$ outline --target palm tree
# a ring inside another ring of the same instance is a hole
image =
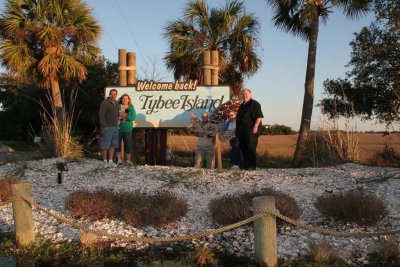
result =
[[[176,79],[186,80],[189,79],[197,79],[201,80],[201,56],[205,50],[219,50],[220,74],[220,83],[225,84],[229,84],[236,95],[240,89],[243,79],[250,76],[256,72],[259,67],[261,62],[257,53],[257,48],[259,44],[257,37],[259,27],[259,23],[256,17],[252,14],[247,14],[242,2],[236,1],[227,2],[225,6],[221,9],[209,9],[205,1],[201,0],[193,0],[188,2],[185,8],[183,18],[173,21],[167,23],[164,36],[170,44],[170,49],[167,55],[164,59],[168,69],[172,70]]]
[[[63,104],[59,84],[59,79],[69,80],[75,78],[81,81],[86,78],[87,72],[85,65],[93,62],[100,52],[96,42],[100,36],[100,26],[93,16],[88,5],[80,0],[6,0],[4,12],[0,19],[0,56],[2,64],[14,75],[21,79],[34,79],[40,87],[51,88],[52,103],[57,113],[58,121],[62,121]]]
[[[305,90],[300,128],[294,158],[294,162],[299,162],[304,148],[305,142],[308,138],[308,134],[310,129],[314,97],[314,86],[315,68],[317,44],[319,28],[319,23],[320,17],[324,23],[327,21],[329,15],[334,7],[342,9],[346,16],[350,18],[358,17],[362,14],[368,11],[369,4],[370,0],[267,0],[274,10],[274,15],[273,19],[276,27],[285,31],[289,32],[306,40],[309,42],[306,76],[305,79]]]

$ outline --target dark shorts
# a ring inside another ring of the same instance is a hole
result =
[[[124,143],[124,153],[127,154],[131,153],[132,145],[132,132],[119,132],[119,145],[117,149],[116,148],[116,152],[120,152],[121,151],[122,139]]]
[[[118,148],[118,134],[119,132],[118,127],[107,127],[102,130],[101,141],[101,149],[107,149],[114,148]]]

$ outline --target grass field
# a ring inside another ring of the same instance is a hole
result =
[[[360,159],[361,162],[367,162],[379,152],[382,152],[386,144],[390,143],[395,150],[395,151],[400,152],[400,134],[391,134],[387,136],[383,136],[382,134],[357,134],[359,148],[361,152]],[[294,152],[297,139],[297,135],[264,135],[259,138],[259,143],[257,149],[257,154],[262,155],[266,153],[273,156],[291,157]],[[191,152],[195,151],[197,142],[197,137],[193,136],[171,136],[170,140],[172,151],[184,151]],[[230,147],[228,142],[222,142],[222,152]]]

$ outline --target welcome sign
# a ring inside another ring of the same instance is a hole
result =
[[[127,93],[130,97],[137,114],[134,127],[143,128],[177,128],[190,126],[190,113],[194,113],[198,118],[204,110],[210,113],[230,99],[230,88],[227,86],[198,86],[196,80],[182,83],[178,81],[172,82],[158,82],[145,80],[143,81],[138,81],[136,87],[106,87],[105,93],[107,97],[111,89],[116,89],[118,92],[117,99]]]

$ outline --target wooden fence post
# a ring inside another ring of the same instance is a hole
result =
[[[210,50],[205,50],[203,53],[203,85],[211,85],[211,71],[210,67],[211,63],[211,54]]]
[[[212,51],[211,52],[211,85],[218,85],[219,83],[219,52],[218,50],[214,50]]]
[[[17,248],[24,248],[28,247],[35,242],[35,238],[33,224],[32,208],[30,204],[25,201],[21,199],[13,201],[13,213],[15,229]],[[31,185],[28,183],[20,183],[16,184],[11,184],[11,191],[13,196],[17,196],[32,197],[31,190]]]
[[[127,83],[128,85],[132,85],[136,84],[136,53],[132,52],[128,52],[127,55],[127,66],[128,64],[127,71]]]
[[[118,52],[118,62],[119,80],[119,86],[127,86],[127,54],[126,49],[119,49]]]
[[[276,216],[269,215],[254,221],[255,257],[256,262],[261,266],[273,267],[277,266],[277,239]],[[261,209],[275,210],[275,198],[271,196],[261,196],[253,198],[252,202],[253,202],[254,215],[258,214],[263,212],[256,211]]]

